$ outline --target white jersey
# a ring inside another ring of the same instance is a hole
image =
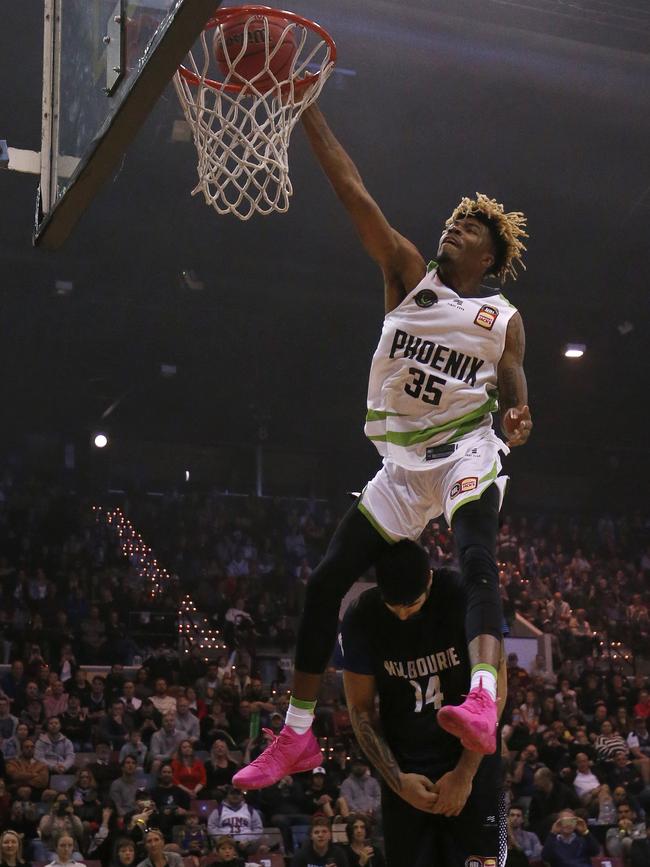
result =
[[[507,324],[517,309],[501,294],[479,297],[463,297],[442,283],[438,276],[436,263],[431,263],[424,278],[395,309],[386,315],[381,336],[373,358],[370,372],[365,433],[386,460],[410,469],[430,469],[437,457],[434,447],[458,441],[480,428],[491,428],[491,413],[498,409],[497,367],[504,350]]]

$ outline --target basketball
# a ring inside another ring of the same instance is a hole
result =
[[[242,15],[228,20],[215,31],[214,48],[216,61],[222,74],[226,77],[229,73],[235,77],[235,83],[239,83],[237,76],[250,81],[259,75],[254,82],[255,87],[262,92],[272,88],[275,82],[271,75],[263,74],[266,61],[266,45],[265,22],[263,16]],[[290,22],[284,18],[268,18],[269,46],[269,55],[277,48],[269,61],[269,69],[280,83],[288,78],[292,62],[296,54],[296,46],[293,28],[287,31],[283,39],[283,33]],[[246,38],[246,30],[247,34],[246,48],[240,59],[235,63]]]

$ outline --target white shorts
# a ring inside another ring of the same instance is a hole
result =
[[[458,443],[454,453],[441,459],[428,470],[413,470],[385,461],[383,467],[364,489],[358,507],[378,532],[389,541],[418,538],[430,520],[444,514],[449,525],[457,507],[479,498],[493,482],[499,489],[501,506],[508,477],[499,475],[501,468],[500,452],[509,453],[508,447],[490,429],[471,434]]]

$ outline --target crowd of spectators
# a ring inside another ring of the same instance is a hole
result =
[[[380,786],[355,744],[337,671],[327,669],[317,710],[316,729],[324,748],[322,767],[257,793],[244,795],[230,784],[235,771],[258,754],[282,726],[288,699],[280,668],[261,678],[261,657],[290,655],[307,581],[335,525],[336,510],[323,502],[277,501],[199,493],[137,499],[121,505],[171,574],[163,593],[153,593],[150,581],[124,557],[112,528],[96,520],[89,503],[58,490],[6,482],[0,486],[0,641],[7,670],[0,679],[0,863],[16,867],[25,862],[99,861],[104,867],[144,862],[147,867],[202,867],[206,863],[274,863],[280,850],[301,864],[382,865]],[[606,853],[634,867],[650,864],[646,814],[650,809],[649,684],[642,667],[647,650],[650,556],[648,522],[638,514],[626,519],[504,519],[498,542],[502,597],[509,620],[520,615],[550,637],[552,666],[540,655],[529,671],[508,658],[509,691],[502,732],[510,864],[589,865],[592,854]],[[217,650],[177,641],[176,613],[186,593],[222,638]],[[453,537],[445,525],[433,522],[421,537],[434,567],[453,563]]]

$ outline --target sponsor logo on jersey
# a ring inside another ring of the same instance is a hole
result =
[[[452,499],[461,494],[463,494],[476,489],[478,485],[478,477],[466,477],[455,483],[451,488],[450,497]]]
[[[490,305],[483,305],[480,309],[475,318],[474,323],[483,328],[491,331],[498,316],[498,310]]]
[[[481,856],[470,856],[465,862],[465,867],[496,867],[497,863],[497,858]]]
[[[425,308],[429,308],[438,302],[438,296],[433,290],[427,289],[421,289],[416,295],[414,299],[418,307]]]

